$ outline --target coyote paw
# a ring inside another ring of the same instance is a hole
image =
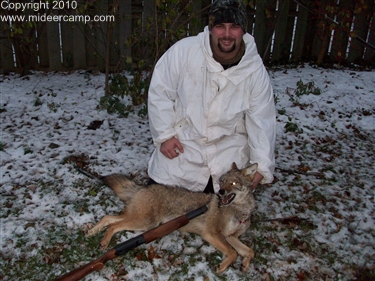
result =
[[[109,244],[109,242],[104,241],[104,238],[100,243],[99,249],[103,251],[106,250]]]
[[[89,237],[96,234],[100,232],[102,228],[100,224],[98,224],[96,225],[87,231],[86,235],[84,236]]]
[[[86,232],[86,233],[85,237],[89,237],[97,233],[94,228],[90,229]]]
[[[248,272],[252,258],[248,257],[244,257],[242,263],[241,267],[241,271],[245,273]]]
[[[223,273],[236,259],[237,257],[237,252],[236,252],[233,250],[226,255],[226,257],[223,261],[216,269],[216,273],[219,274]]]
[[[224,272],[227,268],[227,266],[222,266],[222,265],[221,263],[218,267],[217,265],[215,272],[216,270],[216,274],[220,274]]]

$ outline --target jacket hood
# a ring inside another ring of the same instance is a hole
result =
[[[224,70],[220,63],[214,60],[212,51],[210,45],[210,32],[208,26],[206,26],[203,32],[199,33],[197,37],[206,58],[207,66],[207,70],[210,72],[221,72],[221,75],[226,76],[233,84],[237,85],[258,69],[264,65],[257,51],[255,42],[254,37],[247,33],[244,35],[243,39],[245,43],[245,53],[238,65],[231,67],[226,70]]]

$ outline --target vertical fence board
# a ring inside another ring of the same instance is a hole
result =
[[[125,45],[125,41],[131,36],[132,32],[132,23],[131,19],[132,15],[132,9],[131,0],[128,0],[120,2],[119,13],[120,22],[119,25],[119,46],[121,61],[121,66],[120,64],[121,69],[125,69],[126,67],[126,58],[127,56],[131,57],[131,48]]]
[[[108,23],[106,22],[93,22],[94,26],[95,26],[93,35],[94,43],[93,42],[96,60],[96,64],[97,68],[98,69],[102,71],[105,69],[106,47],[107,41]],[[94,13],[97,15],[108,15],[108,0],[101,0],[99,5],[99,9]],[[111,38],[108,39],[111,40]]]
[[[0,73],[7,73],[13,71],[15,71],[14,61],[13,58],[13,54],[11,49],[11,45],[9,41],[5,39],[1,41],[0,48]]]
[[[119,19],[120,21],[119,16],[116,12],[112,11],[112,4],[115,2],[109,1],[108,2],[108,10],[107,14],[111,14],[115,13],[116,22],[112,22],[112,23],[107,22],[106,25],[108,28],[107,30],[111,29],[112,35],[109,47],[109,64],[111,68],[112,71],[116,68],[121,58],[120,55],[119,42],[120,32]],[[119,6],[121,3],[121,1],[119,1]]]
[[[97,43],[97,51],[99,55],[97,59],[98,59],[97,64],[100,70],[104,70],[105,68],[106,61],[105,60],[106,57],[107,41],[108,40],[112,41],[112,38],[107,38],[107,33],[109,30],[111,23],[110,23],[106,21],[101,21],[103,22],[97,22],[98,28],[96,31],[96,37],[98,38]],[[101,10],[96,14],[99,15],[108,15],[112,12],[109,11],[109,1],[107,0],[101,0],[99,8]],[[110,47],[110,59],[113,60],[117,60],[118,62],[118,57],[116,52],[114,51],[113,44],[111,44]]]
[[[183,8],[185,8],[187,3],[183,2],[179,2],[176,6],[176,10],[177,18],[176,22],[172,22],[171,24],[171,28],[174,30],[178,30],[178,29],[182,30],[186,30],[184,37],[189,36],[189,30],[191,26],[188,25],[189,21],[188,17],[188,13],[186,9]],[[184,25],[185,22],[185,27]]]
[[[312,56],[314,41],[317,31],[318,17],[312,12],[308,10],[307,11],[307,15],[306,32],[304,36],[305,39],[303,43],[303,50],[301,60],[304,61],[309,61],[313,60]],[[304,12],[306,11],[305,8],[300,7],[301,11]],[[315,7],[311,7],[312,10]]]
[[[275,16],[276,0],[269,0],[265,1],[258,1],[256,8],[256,17],[255,22],[254,35],[257,46],[258,52],[265,62],[268,63],[270,56],[270,49],[272,38],[274,32]]]
[[[23,36],[25,41],[22,43],[26,43],[20,48],[23,49],[24,59],[29,70],[35,69],[39,69],[38,55],[38,51],[37,40],[38,42],[37,34],[38,30],[37,27],[29,27],[23,31],[25,33],[21,36]],[[25,10],[25,15],[26,17],[34,14],[34,11],[30,10]]]
[[[46,25],[48,48],[49,65],[49,69],[50,71],[57,70],[61,70],[62,67],[61,58],[60,41],[59,24],[58,22],[47,22]]]
[[[330,40],[331,38],[331,34],[333,26],[331,22],[324,17],[328,16],[330,18],[334,18],[334,10],[335,4],[334,0],[325,0],[321,2],[320,9],[317,11],[319,12],[318,27],[314,42],[313,49],[313,57],[315,61],[319,64],[326,58],[328,53]]]
[[[287,38],[287,32],[288,20],[289,8],[290,0],[280,0],[279,3],[279,9],[276,16],[275,37],[272,55],[272,62],[274,63],[280,61],[282,57],[289,56],[289,50],[287,49],[288,43],[286,40]]]
[[[38,34],[38,48],[39,64],[39,68],[43,70],[47,70],[49,67],[49,57],[48,40],[48,36],[46,23],[39,23],[37,24]]]
[[[14,62],[13,58],[12,45],[5,30],[5,25],[7,25],[3,22],[0,22],[0,52],[0,73],[5,73],[10,72],[15,70]]]
[[[254,35],[254,31],[255,17],[256,12],[255,7],[255,5],[251,3],[249,3],[246,7],[247,12],[248,22],[247,32],[253,35]]]
[[[364,0],[360,2],[358,0],[355,10],[356,10],[355,15],[354,29],[353,31],[354,37],[359,37],[366,41],[369,28],[370,20],[372,15],[371,14],[373,10],[373,0]],[[350,46],[350,50],[348,56],[348,62],[361,63],[364,55],[365,46],[359,42],[354,38],[352,38]]]
[[[311,54],[311,59],[313,60],[317,60],[319,54],[322,48],[323,44],[324,37],[326,36],[324,29],[325,29],[325,24],[324,15],[323,17],[324,12],[321,8],[323,5],[323,7],[327,5],[327,0],[322,0],[319,8],[319,4],[316,4],[316,7],[314,7],[315,11],[319,11],[317,12],[322,14],[312,16],[316,18],[316,24],[313,36],[313,40],[310,52]]]
[[[143,6],[142,1],[138,0],[132,0],[132,4],[131,6],[132,12],[131,23],[132,29],[131,31],[134,36],[134,34],[138,34],[142,31],[139,30],[142,29],[142,25],[138,23],[142,20]],[[131,52],[133,55],[136,54],[138,55],[141,51],[140,50],[140,46],[138,46],[132,45],[131,48]],[[136,62],[133,59],[132,63],[135,65]]]
[[[331,61],[340,63],[344,62],[348,45],[349,39],[350,26],[353,19],[353,14],[355,2],[351,0],[341,0],[338,7],[338,12],[336,21],[339,23],[335,27],[334,32],[334,36],[332,42],[332,46],[330,56]]]
[[[118,64],[121,64],[121,60],[122,60],[120,52],[120,46],[119,42],[120,34],[120,25],[118,24],[114,25],[113,23],[109,22],[108,24],[111,29],[112,27],[112,33],[110,46],[109,61],[110,71],[114,71],[115,67],[117,70]]]
[[[86,50],[87,50],[86,46],[87,44],[85,36],[85,26],[81,23],[76,23],[72,25],[71,26],[73,44],[74,48],[73,49],[73,68],[76,69],[87,69],[87,59]]]
[[[266,1],[261,1],[257,2],[256,10],[256,14],[254,32],[254,36],[258,51],[258,53],[262,56],[267,45],[266,36],[264,36],[266,33],[267,20],[266,15]]]
[[[297,20],[295,34],[292,51],[292,60],[293,62],[297,62],[301,60],[303,56],[306,35],[307,31],[308,21],[309,11],[303,7],[302,6],[298,6]]]
[[[208,16],[208,12],[211,5],[211,0],[202,0],[202,9],[206,9],[204,10],[203,10],[200,16],[200,28],[199,32],[202,32],[205,26],[207,26],[209,21]]]
[[[297,4],[292,0],[291,0],[289,6],[289,12],[287,21],[287,25],[285,41],[285,46],[284,53],[282,53],[282,57],[280,61],[280,62],[285,63],[290,62],[292,52],[292,48],[293,44],[295,31],[296,27],[297,8]]]
[[[371,25],[369,28],[369,32],[368,41],[369,44],[375,47],[375,2],[373,5],[373,9]],[[366,63],[375,64],[375,51],[369,47],[366,47],[366,50],[364,59]]]
[[[85,35],[85,24],[81,22],[74,22],[68,23],[62,25],[61,27],[63,46],[62,45],[64,63],[66,64],[66,67],[76,69],[87,69],[87,64],[86,45],[87,43]],[[78,4],[78,7],[83,7],[85,3],[85,0],[77,0]],[[68,44],[65,49],[64,42]],[[74,13],[74,11],[71,12]]]
[[[65,22],[61,22],[61,30],[62,50],[63,64],[64,68],[69,69],[73,69],[74,67],[74,49],[79,45],[77,41],[79,41],[79,37],[73,37],[74,28],[75,28],[74,23]]]
[[[80,22],[61,22],[61,26],[62,56],[63,61],[62,64],[65,69],[72,69],[76,70],[81,69],[87,69],[86,58],[86,41],[84,33],[84,23]],[[84,4],[84,0],[78,0],[78,7],[82,7]],[[73,14],[76,12],[73,10],[65,13],[69,14]]]
[[[142,28],[144,29],[145,28],[145,24],[149,18],[155,18],[155,9],[156,3],[155,5],[155,0],[150,0],[148,1],[144,1],[143,4],[142,23],[143,22]]]
[[[193,18],[195,19],[190,20],[189,25],[189,36],[193,36],[198,34],[198,33],[202,31],[201,28],[203,22],[202,21],[202,15],[198,12],[202,10],[203,6],[203,1],[193,1],[191,4],[191,13],[197,15]]]
[[[150,0],[148,1],[144,1],[143,4],[142,20],[143,20],[142,28],[142,32],[144,32],[146,28],[146,27],[145,23],[150,19],[156,19],[156,14],[158,13],[158,17],[161,16],[158,12],[157,9],[156,5],[155,0]],[[146,61],[146,64],[150,65],[151,67],[154,63],[154,54],[152,48],[147,47],[150,44],[145,44],[139,51],[142,60]],[[178,13],[178,11],[175,12]]]
[[[102,70],[98,64],[99,60],[105,60],[105,55],[103,58],[103,53],[97,50],[99,45],[104,44],[101,37],[99,39],[97,35],[99,34],[101,28],[100,23],[93,21],[83,25],[84,34],[85,40],[85,44],[86,64],[86,68],[90,70],[95,69]],[[101,1],[99,5],[93,5],[89,6],[85,13],[93,17],[98,14],[101,8]]]
[[[86,65],[88,69],[97,69],[97,57],[98,55],[96,51],[96,43],[95,32],[96,34],[95,27],[92,25],[86,25],[85,27],[84,25],[86,43],[85,47],[86,59]]]

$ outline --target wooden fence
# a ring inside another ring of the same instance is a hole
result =
[[[97,0],[90,6],[94,0],[61,1],[61,2],[75,4],[70,7],[28,7],[21,13],[12,6],[2,8],[0,22],[0,73],[15,71],[21,72],[24,68],[49,71],[84,69],[89,70],[104,70],[107,64],[113,69],[125,69],[128,58],[132,57],[133,47],[125,43],[137,27],[147,28],[146,21],[155,16],[155,11],[162,0],[122,0],[115,11],[111,8],[115,0]],[[281,64],[293,62],[310,61],[317,63],[375,65],[375,0],[322,0],[318,1],[296,0],[246,0],[249,21],[248,32],[254,35],[259,53],[266,64]],[[191,7],[186,16],[196,17],[198,24],[194,25],[187,21],[187,35],[196,35],[207,23],[207,9],[212,1],[209,0],[179,1],[180,6],[190,3]],[[22,15],[26,17],[22,19],[8,18]],[[155,56],[154,52],[143,55]]]

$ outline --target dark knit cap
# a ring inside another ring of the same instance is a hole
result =
[[[238,0],[216,0],[212,4],[208,13],[209,19],[209,29],[211,30],[213,26],[223,23],[234,23],[239,25],[243,30],[246,34],[248,21],[247,17],[246,8],[242,1]]]

